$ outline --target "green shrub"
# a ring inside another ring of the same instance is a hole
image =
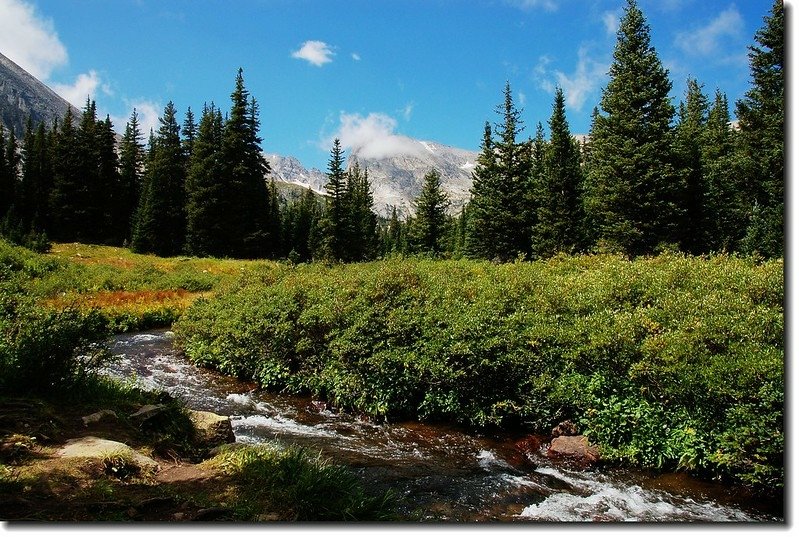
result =
[[[214,465],[231,477],[239,491],[239,509],[246,518],[261,514],[267,509],[277,513],[283,519],[306,521],[374,521],[389,520],[394,517],[393,493],[371,494],[366,491],[355,474],[346,467],[332,464],[318,455],[314,455],[303,448],[282,446],[275,444],[261,444],[257,446],[241,447],[224,451],[206,464]]]
[[[779,260],[766,262],[729,256],[699,258],[670,253],[631,261],[607,255],[554,258],[548,261],[494,265],[486,262],[407,259],[341,266],[300,265],[243,280],[212,299],[196,302],[175,325],[178,341],[192,360],[279,390],[310,393],[345,409],[366,413],[375,418],[440,420],[478,427],[531,428],[545,432],[564,418],[577,420],[609,459],[662,469],[685,468],[771,488],[781,482],[782,439],[783,333],[783,263]]]

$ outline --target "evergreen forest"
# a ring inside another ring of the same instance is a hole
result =
[[[599,462],[662,472],[680,472],[746,490],[781,505],[785,484],[785,125],[785,24],[782,0],[775,0],[748,52],[752,85],[732,104],[723,91],[691,78],[677,104],[672,99],[673,82],[653,46],[648,23],[636,0],[626,0],[606,85],[593,112],[590,134],[576,138],[569,125],[564,89],[555,88],[550,117],[527,123],[506,82],[492,120],[474,130],[480,145],[469,200],[455,215],[439,169],[426,172],[410,217],[393,208],[385,218],[376,214],[369,168],[348,157],[339,138],[330,147],[324,195],[307,189],[289,196],[275,179],[263,152],[259,103],[247,88],[242,68],[236,73],[228,107],[212,102],[181,114],[172,101],[165,106],[157,129],[144,134],[135,108],[120,136],[91,99],[50,126],[29,121],[22,140],[0,127],[0,403],[10,407],[33,395],[65,408],[97,402],[99,372],[100,343],[115,333],[168,327],[182,359],[285,396],[300,395],[367,422],[415,420],[518,438],[545,435],[567,421],[600,451]],[[324,481],[309,473],[303,490],[286,478],[290,508],[310,499],[318,501],[309,515],[270,506],[264,479],[279,473],[253,464],[252,449],[218,455],[228,469],[239,464],[250,472],[243,494],[207,481],[205,487],[239,496],[234,518],[254,520],[279,510],[283,519],[385,519],[384,506],[362,491],[355,478],[328,472]],[[30,489],[0,459],[0,494]],[[347,486],[356,502],[331,515],[322,504],[346,496],[332,485]],[[171,445],[164,460],[182,453]],[[129,405],[124,391],[114,404]]]
[[[453,217],[437,170],[430,170],[416,204],[416,214],[402,221],[394,210],[389,218],[378,218],[374,212],[368,168],[347,165],[338,139],[331,148],[324,199],[309,191],[292,201],[279,194],[261,150],[259,105],[246,88],[239,69],[228,112],[211,103],[204,105],[198,122],[189,107],[181,124],[174,103],[166,104],[157,132],[151,132],[145,145],[135,109],[118,141],[109,117],[98,119],[94,101],[88,100],[79,118],[68,114],[49,128],[29,122],[22,141],[0,129],[0,231],[14,242],[42,248],[51,240],[130,246],[134,251],[169,256],[178,255],[357,262],[398,253],[503,261],[547,258],[559,253],[613,252],[632,257],[674,249],[695,255],[727,251],[781,258],[784,248],[784,18],[780,1],[776,2],[749,51],[752,87],[734,106],[735,122],[726,96],[718,87],[710,95],[699,80],[688,79],[684,96],[675,108],[669,95],[673,85],[650,41],[650,30],[641,10],[630,0],[618,31],[609,81],[594,112],[590,134],[579,142],[570,132],[562,89],[557,88],[546,130],[539,120],[533,137],[523,138],[524,120],[506,83],[496,123],[486,122],[469,203]]]

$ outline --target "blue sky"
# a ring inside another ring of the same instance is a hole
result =
[[[400,135],[478,150],[484,121],[496,121],[495,107],[501,102],[505,81],[509,81],[526,125],[525,136],[533,136],[537,121],[547,125],[556,85],[564,87],[569,123],[574,134],[589,131],[591,110],[598,105],[615,42],[615,31],[626,0],[167,0],[0,0],[0,51],[81,107],[89,93],[102,114],[110,114],[119,133],[135,105],[145,125],[154,125],[165,104],[171,99],[182,115],[189,106],[197,113],[210,100],[227,110],[237,68],[243,67],[246,86],[260,103],[263,151],[296,156],[306,165],[325,169],[332,137],[339,135],[347,148],[377,138],[389,144]],[[675,105],[683,95],[686,78],[696,76],[710,96],[719,87],[733,104],[749,87],[747,48],[773,2],[766,0],[638,0],[652,31],[653,43],[672,80]]]

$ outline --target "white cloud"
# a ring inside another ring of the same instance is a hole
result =
[[[55,83],[51,84],[54,91],[69,102],[78,108],[83,108],[88,98],[96,100],[98,87],[105,95],[111,95],[112,93],[108,85],[103,83],[95,70],[90,70],[89,73],[83,73],[78,75],[74,83],[70,84]]]
[[[541,8],[547,11],[555,11],[558,6],[558,0],[506,0],[507,3],[515,7],[526,10],[530,10],[538,8]]]
[[[587,47],[581,47],[578,51],[578,60],[574,71],[571,75],[558,70],[550,71],[548,66],[550,62],[548,58],[542,57],[534,71],[538,78],[539,87],[550,93],[554,93],[556,86],[563,88],[566,106],[570,109],[580,111],[589,97],[597,91],[605,80],[609,69],[609,64],[604,63],[590,57]]]
[[[156,132],[160,126],[159,117],[164,107],[155,102],[143,99],[136,100],[126,100],[126,104],[129,109],[128,113],[125,117],[115,116],[111,116],[116,132],[120,133],[124,133],[125,127],[131,117],[134,107],[136,110],[139,129],[143,137],[143,142],[147,143],[151,129]]]
[[[607,34],[612,35],[616,34],[620,26],[620,19],[619,14],[613,11],[608,11],[602,14],[602,18]]]
[[[44,80],[48,78],[54,69],[66,65],[68,58],[66,48],[61,42],[54,28],[52,21],[41,17],[33,6],[23,0],[0,0],[0,52],[37,78]]]
[[[411,118],[412,113],[415,105],[415,103],[411,102],[406,105],[402,111],[403,119],[404,117],[405,121],[409,121]]]
[[[356,61],[360,61],[361,60],[361,56],[357,53],[353,52],[351,55],[352,59]]]
[[[327,63],[332,62],[332,58],[335,54],[327,43],[320,41],[311,40],[303,43],[300,49],[292,52],[291,55],[293,58],[305,60],[314,65],[320,67]]]
[[[714,19],[703,26],[679,33],[676,38],[676,45],[687,53],[693,55],[708,56],[717,55],[722,46],[722,41],[729,37],[735,38],[741,36],[744,30],[744,20],[734,4],[722,12]]]
[[[320,144],[325,149],[329,149],[332,144],[333,139],[338,138],[343,148],[348,149],[366,159],[377,159],[401,155],[409,155],[420,154],[422,146],[412,139],[395,133],[397,122],[394,118],[382,113],[371,113],[365,117],[359,114],[349,114],[342,112],[339,118],[340,124],[338,129],[334,135],[329,137]]]
[[[518,98],[520,105],[524,106],[525,104],[526,106],[527,98],[527,97],[525,93],[521,92],[518,93]]]

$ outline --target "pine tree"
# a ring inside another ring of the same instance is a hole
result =
[[[308,187],[303,193],[299,200],[287,209],[286,232],[288,242],[289,258],[294,262],[308,262],[313,259],[314,241],[320,216],[320,207],[315,193]]]
[[[340,254],[337,259],[347,262],[370,260],[375,257],[377,250],[377,222],[376,215],[372,212],[373,198],[368,177],[368,169],[362,169],[356,160],[350,170],[344,173],[343,212],[343,237]]]
[[[17,214],[25,231],[43,232],[48,228],[49,220],[49,210],[48,201],[52,184],[52,173],[50,140],[43,123],[39,124],[34,133],[29,119],[23,146],[23,156],[22,177],[18,189],[18,194],[16,198]]]
[[[532,252],[539,257],[549,257],[559,252],[571,253],[580,250],[584,242],[582,228],[583,221],[581,192],[583,185],[579,146],[572,136],[565,114],[565,101],[562,89],[558,88],[556,92],[552,115],[549,121],[550,133],[550,142],[543,150],[539,149],[538,135],[533,154],[543,152],[543,155],[534,157],[534,162],[542,161],[537,191],[537,217],[532,229]]]
[[[121,238],[123,243],[129,242],[132,236],[132,230],[136,208],[142,188],[145,151],[139,126],[137,110],[134,108],[128,121],[120,144],[119,155],[119,189],[115,196],[116,228],[116,235]]]
[[[650,29],[634,0],[628,0],[618,32],[609,82],[602,95],[601,107],[604,112],[596,115],[591,132],[592,157],[586,195],[585,207],[601,246],[633,255],[652,253],[660,244],[674,241],[680,221],[680,190],[675,181],[671,153],[671,122],[675,113],[669,97],[671,83],[650,41]]]
[[[222,113],[213,104],[204,107],[188,166],[186,185],[186,204],[187,224],[186,250],[190,255],[223,257],[231,254],[229,247],[229,231],[224,224],[232,208],[229,202],[230,195],[228,185],[224,180],[224,172],[221,153],[223,129]]]
[[[736,132],[731,128],[728,102],[726,96],[717,90],[714,101],[709,110],[706,126],[701,142],[702,150],[702,166],[706,191],[704,198],[704,221],[701,227],[705,232],[705,243],[708,251],[737,251],[745,234],[751,211],[751,200],[744,177],[739,171],[743,168],[736,153]]]
[[[174,105],[171,101],[165,107],[163,115],[159,120],[160,124],[157,136],[152,138],[148,165],[145,175],[145,184],[139,204],[132,242],[132,247],[135,252],[151,253],[161,256],[173,256],[183,251],[185,236],[185,167],[180,136],[180,128],[176,120],[176,111]]]
[[[5,217],[13,202],[15,196],[16,184],[16,179],[13,175],[9,164],[6,157],[5,146],[6,148],[5,130],[2,124],[0,124],[0,222]]]
[[[688,79],[685,99],[679,106],[677,123],[674,129],[673,146],[674,165],[678,180],[683,187],[683,196],[682,205],[685,211],[679,230],[678,240],[683,250],[697,255],[707,250],[707,233],[704,227],[706,220],[705,211],[707,187],[705,183],[705,173],[703,155],[703,144],[707,122],[708,102],[700,84],[694,79]]]
[[[60,124],[54,137],[53,152],[53,185],[50,196],[50,204],[51,226],[48,234],[56,240],[64,242],[84,240],[83,231],[85,214],[80,204],[84,203],[83,189],[85,180],[84,175],[83,160],[76,130],[74,124],[74,117],[70,106],[65,114],[64,120]]]
[[[97,122],[97,161],[99,184],[99,192],[103,193],[99,201],[101,222],[102,228],[98,234],[98,238],[102,243],[121,245],[126,237],[124,215],[120,214],[117,208],[121,205],[118,201],[118,197],[121,193],[121,180],[119,172],[119,161],[117,149],[116,136],[110,116],[106,115],[105,120]]]
[[[325,188],[327,195],[327,205],[321,223],[321,236],[319,257],[335,261],[340,261],[346,258],[347,221],[346,192],[346,176],[344,168],[344,158],[339,139],[335,139],[333,144],[326,174],[328,178]]]
[[[784,250],[784,141],[785,137],[784,124],[785,107],[784,94],[785,77],[784,56],[785,26],[782,0],[775,0],[768,16],[764,18],[764,25],[755,33],[755,40],[758,46],[751,46],[749,54],[752,87],[743,98],[736,103],[736,113],[741,128],[739,152],[742,169],[738,172],[747,175],[754,202],[753,214],[742,247],[746,252],[756,252],[769,257],[782,257]]]
[[[484,131],[484,137],[471,191],[472,217],[470,221],[469,251],[472,256],[507,261],[530,253],[530,230],[532,217],[526,198],[530,168],[529,152],[525,145],[517,142],[517,137],[523,129],[520,111],[514,106],[510,85],[506,84],[503,104],[496,109],[504,121],[495,127],[495,140],[488,125]]]
[[[411,221],[409,229],[409,239],[411,251],[439,255],[445,250],[445,240],[448,229],[448,223],[447,210],[450,204],[447,194],[441,188],[441,176],[437,170],[433,169],[424,176],[422,188],[420,194],[414,201],[416,212],[415,218]]]
[[[198,131],[198,126],[190,106],[187,110],[182,128],[183,145],[185,158],[188,159],[191,155],[193,151],[193,147]]]
[[[279,242],[278,230],[274,228],[275,221],[270,221],[271,207],[270,193],[265,180],[270,171],[269,167],[261,152],[260,146],[258,108],[255,99],[250,100],[248,90],[244,87],[243,70],[239,69],[231,99],[231,109],[224,127],[222,142],[222,161],[224,165],[222,180],[227,183],[231,211],[227,216],[224,226],[229,229],[230,255],[241,258],[255,258],[264,257],[275,251]]]

